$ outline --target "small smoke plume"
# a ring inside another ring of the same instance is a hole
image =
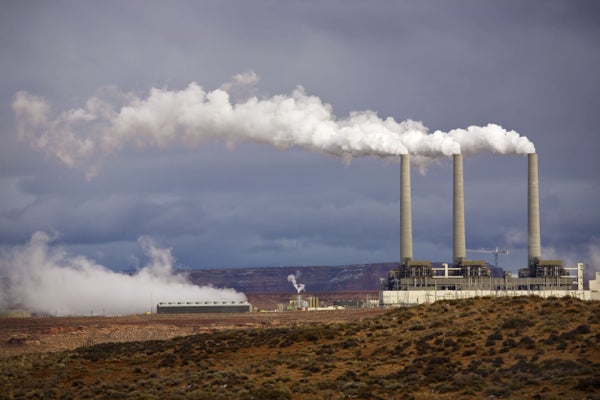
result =
[[[596,279],[596,273],[600,271],[600,238],[593,238],[591,242],[587,246],[587,254],[585,260],[585,270],[587,279]]]
[[[520,247],[527,244],[527,234],[522,231],[512,230],[505,233],[504,236],[504,242],[507,246],[512,247]]]
[[[232,289],[220,289],[208,286],[200,287],[189,283],[183,276],[174,274],[173,269],[174,260],[170,249],[157,248],[148,238],[140,238],[139,242],[149,260],[147,265],[132,275],[115,272],[83,256],[71,256],[63,249],[49,245],[56,238],[44,232],[35,232],[27,244],[8,248],[3,251],[0,258],[0,276],[7,282],[8,291],[0,297],[0,308],[13,307],[25,308],[35,312],[63,315],[118,314],[128,314],[148,311],[159,302],[174,301],[245,301],[247,296]]]
[[[222,84],[220,88],[221,89],[227,92],[230,92],[232,88],[239,87],[243,87],[252,86],[258,83],[260,79],[258,75],[253,71],[248,71],[241,74],[237,74],[232,77],[232,81]]]
[[[128,147],[143,147],[197,146],[209,138],[222,138],[229,144],[249,140],[270,144],[281,149],[298,146],[314,151],[330,154],[349,160],[353,157],[367,156],[392,157],[409,153],[415,155],[415,162],[429,163],[434,158],[460,153],[469,154],[488,152],[499,154],[523,154],[536,152],[533,144],[525,137],[494,124],[429,133],[427,128],[420,122],[409,120],[398,122],[390,117],[382,119],[373,111],[357,111],[342,119],[337,119],[332,112],[332,106],[323,102],[319,97],[308,95],[300,85],[291,94],[260,98],[255,96],[236,102],[232,100],[232,92],[245,85],[254,85],[259,79],[254,71],[234,76],[233,81],[208,92],[194,82],[183,90],[153,89],[145,97],[113,90],[109,95],[90,97],[83,106],[52,115],[50,105],[42,98],[23,91],[16,92],[12,106],[17,118],[19,136],[34,147],[70,166],[86,166],[88,176],[93,176],[105,157]]]
[[[584,280],[595,279],[596,272],[600,272],[600,238],[591,238],[590,242],[576,249],[558,249],[552,246],[546,246],[542,247],[542,259],[555,259],[562,260],[565,267],[574,268],[581,261],[584,265]],[[576,273],[572,272],[570,273],[573,275]]]
[[[291,282],[297,291],[298,295],[302,290],[303,292],[305,289],[305,284],[303,284],[297,283],[297,279],[300,277],[300,273],[298,270],[296,274],[297,275],[291,274],[287,277],[288,282]]]

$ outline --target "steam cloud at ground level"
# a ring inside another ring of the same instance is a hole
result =
[[[189,283],[184,276],[173,274],[174,259],[170,249],[157,248],[148,238],[140,237],[139,242],[149,259],[147,265],[132,275],[115,272],[85,257],[69,255],[65,250],[49,245],[56,238],[38,230],[25,245],[5,249],[0,258],[0,277],[4,279],[3,285],[9,289],[0,291],[0,308],[15,307],[25,308],[34,312],[58,315],[123,314],[141,313],[148,311],[157,303],[163,301],[245,301],[247,296],[232,289],[221,289],[208,286],[200,287]]]

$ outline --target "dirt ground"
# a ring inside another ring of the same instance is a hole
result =
[[[27,353],[60,351],[107,342],[120,342],[170,339],[174,337],[221,330],[295,326],[302,324],[313,324],[347,322],[375,316],[385,312],[382,308],[369,310],[341,310],[329,311],[249,313],[237,314],[137,315],[109,317],[52,317],[0,318],[0,357],[7,357]]]

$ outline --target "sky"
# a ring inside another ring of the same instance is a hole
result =
[[[171,252],[174,268],[226,268],[292,265],[334,265],[399,261],[399,150],[393,131],[411,129],[427,140],[474,126],[511,132],[534,146],[539,158],[542,258],[586,263],[587,272],[600,271],[599,142],[600,110],[600,7],[596,1],[254,1],[4,1],[0,15],[0,240],[5,273],[18,267],[15,251],[40,242],[71,257],[82,257],[111,271],[139,269],[150,263],[145,239]],[[510,255],[500,254],[500,266],[515,272],[527,263],[527,159],[519,149],[501,154],[486,148],[471,152],[464,151],[466,238],[468,249],[509,249]],[[412,180],[414,258],[449,262],[452,257],[452,159],[441,150],[432,150],[427,159],[413,157]],[[335,132],[336,143],[324,143],[309,130],[320,124]],[[492,254],[468,253],[468,257],[493,262]],[[270,117],[291,102],[292,109],[280,119]],[[232,118],[222,120],[221,110]]]

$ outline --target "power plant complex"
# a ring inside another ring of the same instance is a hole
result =
[[[413,260],[410,169],[410,158],[408,154],[401,156],[400,239],[401,260],[399,266],[391,270],[387,278],[382,278],[379,300],[381,306],[425,303],[443,299],[466,298],[480,296],[512,296],[535,295],[544,297],[555,296],[571,296],[590,300],[590,291],[583,291],[583,263],[578,263],[576,267],[565,268],[561,260],[541,260],[541,249],[538,168],[537,154],[531,152],[528,156],[528,186],[527,190],[528,230],[528,253],[527,268],[520,269],[517,278],[506,272],[502,277],[495,277],[485,261],[468,260],[466,256],[463,165],[462,154],[453,154],[453,255],[451,263],[442,263],[440,267],[433,267],[431,260]],[[571,271],[576,271],[575,275],[571,275]]]
[[[527,157],[528,170],[527,181],[527,214],[528,250],[526,267],[520,269],[516,275],[494,268],[484,261],[467,259],[465,224],[465,204],[463,169],[463,155],[453,154],[453,211],[452,258],[451,262],[433,263],[428,260],[416,260],[413,256],[410,158],[409,154],[401,155],[400,197],[400,264],[390,270],[387,277],[381,278],[378,305],[384,307],[423,304],[445,299],[460,299],[484,296],[521,296],[560,297],[569,296],[587,300],[600,299],[600,272],[596,274],[596,280],[589,280],[589,290],[584,290],[584,264],[580,263],[573,267],[564,267],[562,260],[543,260],[541,253],[538,163],[537,153],[529,153]],[[253,307],[247,302],[218,302],[166,302],[157,304],[156,313],[236,313],[253,311]],[[318,301],[314,304],[305,304],[300,293],[305,286],[296,282],[296,275],[291,274],[287,280],[293,284],[297,292],[297,299],[292,299],[287,310],[319,310]],[[501,252],[508,253],[497,248],[492,252],[497,256]],[[285,308],[282,303],[277,309],[282,312]]]

